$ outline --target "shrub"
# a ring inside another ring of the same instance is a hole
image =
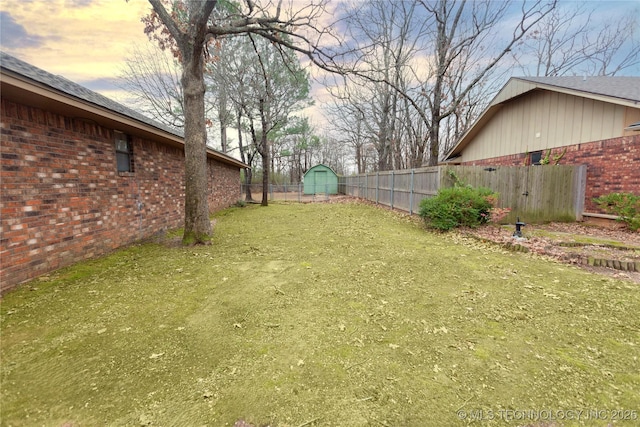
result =
[[[424,220],[428,227],[444,231],[461,226],[476,227],[489,221],[491,216],[491,210],[498,196],[488,188],[472,188],[468,186],[456,186],[452,188],[440,189],[435,197],[424,199],[420,202],[419,214]]]
[[[610,193],[593,199],[598,206],[606,212],[618,215],[620,220],[626,223],[629,228],[634,231],[640,230],[640,196],[629,193]]]

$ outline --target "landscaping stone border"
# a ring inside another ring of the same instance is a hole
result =
[[[604,267],[622,271],[635,272],[640,272],[640,261],[623,261],[605,258],[599,258],[577,254],[565,254],[558,259],[565,262],[586,265],[594,267]],[[470,237],[482,242],[497,245],[505,249],[515,252],[529,253],[530,249],[526,246],[516,242],[499,242],[486,238],[477,236],[472,233],[464,233],[465,236]],[[605,247],[622,250],[635,250],[635,248],[605,244],[601,244],[595,245],[576,242],[561,242],[555,244],[556,246],[567,247],[577,247],[596,246]],[[557,258],[559,256],[546,252],[542,254]]]

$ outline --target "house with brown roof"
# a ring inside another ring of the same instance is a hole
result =
[[[640,77],[520,77],[510,79],[472,126],[445,157],[445,162],[451,164],[501,166],[553,164],[587,164],[587,179],[585,195],[585,216],[603,216],[591,199],[612,192],[629,192],[640,195]]]
[[[116,102],[66,79],[49,73],[4,53],[0,53],[1,100],[0,137],[0,290],[4,291],[40,275],[81,260],[101,255],[117,248],[184,224],[184,140],[181,132],[158,123]],[[207,155],[209,174],[208,202],[211,212],[230,206],[240,198],[240,170],[247,167],[243,162],[209,148]]]

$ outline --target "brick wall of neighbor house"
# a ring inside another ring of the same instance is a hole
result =
[[[587,164],[587,181],[585,195],[585,212],[604,213],[593,203],[592,198],[613,192],[628,192],[640,195],[640,142],[640,135],[633,135],[586,143],[566,146],[567,151],[558,164]],[[524,165],[527,156],[523,153],[514,155],[505,156],[463,163],[469,165],[500,165],[507,166]],[[552,149],[552,155],[560,155],[565,147]]]
[[[0,290],[5,290],[36,276],[75,262],[103,254],[118,247],[168,229],[183,226],[184,184],[184,152],[180,149],[133,137],[134,173],[117,173],[113,131],[95,124],[2,100],[0,156],[1,160]],[[240,177],[238,168],[209,159],[210,177],[210,207],[212,211],[229,206],[240,198]]]
[[[237,202],[242,198],[240,184],[240,171],[238,167],[226,164],[209,159],[208,165],[209,171],[208,175],[209,177],[208,181],[209,193],[208,197],[209,209],[212,212],[229,207]],[[181,152],[182,158],[181,167],[184,161],[184,156]],[[181,221],[183,218],[183,210],[180,214]]]

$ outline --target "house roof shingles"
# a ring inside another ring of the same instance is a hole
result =
[[[177,130],[164,125],[145,116],[140,113],[65,78],[57,75],[52,74],[5,53],[0,51],[0,64],[1,68],[8,70],[71,96],[75,97],[129,117],[177,136],[183,137],[183,133]]]
[[[590,77],[568,76],[562,76],[558,77],[517,77],[518,79],[560,88],[570,89],[581,92],[588,93],[622,99],[636,102],[640,102],[640,77],[602,76]]]
[[[52,74],[23,61],[8,54],[0,51],[0,67],[5,73],[5,70],[42,85],[62,93],[66,96],[78,99],[121,115],[157,129],[166,133],[182,139],[184,138],[184,133],[177,129],[172,128],[147,117],[138,112],[89,89],[60,76]],[[207,148],[214,156],[229,163],[233,163],[240,167],[249,167],[238,160],[226,154],[210,148]]]

